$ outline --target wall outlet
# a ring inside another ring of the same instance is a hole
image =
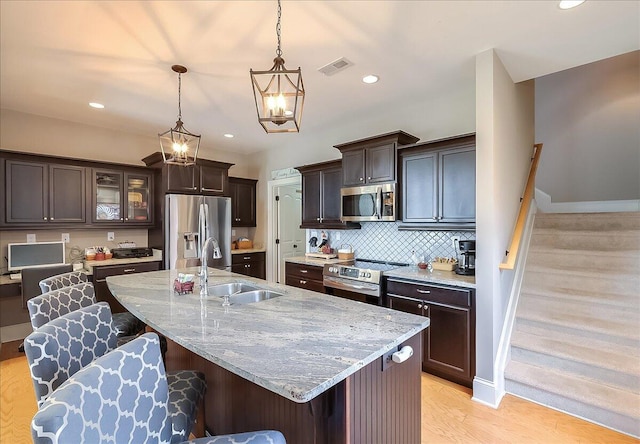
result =
[[[232,237],[235,237],[236,235],[236,230],[232,229],[231,232]]]
[[[107,232],[107,240],[109,241],[113,241],[115,240],[115,236],[114,232]]]
[[[34,233],[30,233],[28,234],[27,235],[27,243],[35,243],[36,241],[36,234]]]
[[[70,241],[70,237],[69,233],[62,233],[61,238],[62,242],[69,243]]]

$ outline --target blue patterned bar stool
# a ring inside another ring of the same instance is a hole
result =
[[[95,360],[73,375],[53,392],[42,404],[32,420],[31,429],[34,443],[107,442],[124,443],[172,443],[172,418],[168,412],[170,392],[160,352],[158,336],[152,333],[147,333]],[[203,438],[190,441],[195,444],[238,444],[242,443],[261,444],[286,444],[284,436],[278,431],[260,431],[231,435]]]
[[[97,302],[93,285],[88,282],[83,282],[72,286],[63,288],[46,293],[28,300],[27,305],[33,329],[35,330],[52,320],[83,307],[86,307]]]
[[[81,271],[73,271],[60,274],[44,279],[39,282],[39,286],[43,294],[79,284],[88,282],[87,274]],[[144,324],[132,314],[128,312],[122,313],[113,313],[113,321],[116,328],[117,334],[120,337],[137,335],[144,328]]]
[[[83,307],[52,320],[29,335],[24,342],[26,355],[39,407],[54,393],[57,388],[76,373],[98,358],[105,355],[116,348],[117,339],[113,325],[110,308],[107,302],[100,302],[89,306]],[[203,401],[206,385],[203,374],[193,371],[184,370],[167,373],[166,377],[169,388],[168,410],[171,419],[173,442],[185,441],[191,433],[199,406],[203,405]]]

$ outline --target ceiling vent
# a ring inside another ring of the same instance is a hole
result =
[[[353,63],[346,58],[342,57],[318,69],[318,71],[326,75],[326,76],[330,76],[335,74],[353,65]]]

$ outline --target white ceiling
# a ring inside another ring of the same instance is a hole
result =
[[[287,68],[301,67],[307,94],[300,133],[267,135],[257,122],[248,69],[270,69],[276,51],[276,1],[0,1],[0,88],[2,108],[152,136],[173,126],[177,115],[177,77],[169,66],[181,63],[190,69],[182,78],[182,114],[187,130],[202,134],[202,148],[247,153],[289,145],[312,147],[340,143],[401,128],[425,139],[434,123],[415,115],[435,116],[450,103],[448,111],[473,117],[475,110],[475,55],[493,47],[516,83],[640,48],[640,1],[588,1],[574,10],[561,11],[555,1],[284,1],[282,5],[282,49]],[[355,65],[329,78],[317,69],[341,57],[349,59]],[[382,79],[375,85],[363,85],[360,77],[373,72]],[[90,101],[105,103],[106,109],[98,111],[87,107]],[[224,139],[223,133],[234,133],[235,139]]]

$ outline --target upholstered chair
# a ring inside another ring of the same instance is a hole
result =
[[[38,283],[43,294],[56,290],[59,290],[79,284],[88,282],[87,274],[81,271],[74,271],[60,274],[42,280]],[[120,337],[137,335],[144,327],[144,323],[128,312],[122,313],[113,313],[113,320],[117,334]]]
[[[32,420],[31,427],[34,443],[101,442],[129,442],[172,443],[172,419],[168,412],[170,392],[160,351],[158,337],[153,333],[147,333],[97,359],[73,375],[45,400]],[[276,431],[261,431],[232,435],[202,438],[190,441],[195,444],[213,443],[286,444],[283,435]]]
[[[38,403],[41,406],[54,392],[58,387],[81,369],[100,357],[115,349],[126,347],[128,343],[116,348],[117,339],[108,303],[100,302],[87,307],[83,307],[52,320],[29,335],[24,341],[26,354]],[[198,408],[202,405],[206,386],[203,374],[193,371],[183,370],[168,373],[165,377],[169,386],[168,412],[171,418],[172,442],[179,442],[187,439],[193,428]]]
[[[52,320],[71,312],[96,303],[94,288],[92,284],[87,282],[83,282],[72,286],[63,288],[46,293],[28,300],[27,305],[32,325],[35,330]]]

